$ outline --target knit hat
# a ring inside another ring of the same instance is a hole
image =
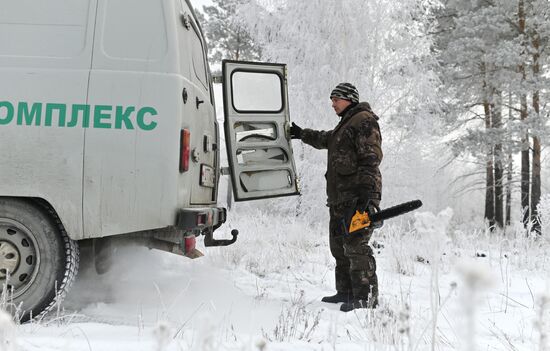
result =
[[[353,103],[358,103],[359,101],[359,94],[357,88],[353,85],[349,83],[339,83],[334,89],[331,93],[330,98],[338,98],[351,101]]]

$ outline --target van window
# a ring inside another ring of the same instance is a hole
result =
[[[275,73],[254,72],[235,70],[232,74],[231,80],[233,95],[233,105],[236,111],[243,112],[262,111],[263,113],[270,112],[280,112],[283,107],[283,85],[281,77]]]
[[[84,49],[86,45],[86,35],[90,6],[90,0],[50,0],[46,1],[26,0],[0,0],[0,56],[52,57],[57,58],[69,58],[78,56]]]
[[[140,1],[138,7],[135,0],[107,0],[105,7],[103,33],[102,41],[105,54],[112,58],[146,61],[157,61],[165,57],[167,52],[168,44],[165,25],[165,20],[162,0],[156,0]]]
[[[205,61],[204,52],[204,48],[201,40],[201,36],[198,30],[193,23],[193,31],[195,35],[192,35],[192,47],[191,49],[192,53],[192,57],[193,67],[195,74],[198,79],[202,84],[207,91],[208,89],[208,81],[207,77]]]

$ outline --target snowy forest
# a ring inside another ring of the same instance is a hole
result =
[[[548,168],[543,150],[548,136],[548,48],[549,30],[548,1],[405,1],[397,3],[378,1],[307,2],[302,4],[283,1],[250,2],[246,1],[216,1],[214,6],[203,7],[206,17],[204,27],[210,43],[210,58],[219,64],[220,58],[282,62],[289,64],[291,118],[303,125],[331,129],[335,120],[327,111],[327,93],[338,81],[356,82],[363,99],[369,102],[380,117],[384,135],[384,198],[395,203],[397,195],[423,198],[430,210],[438,211],[450,205],[461,221],[484,221],[489,228],[500,231],[519,219],[525,226],[540,233],[539,206],[545,207],[544,195],[549,191],[543,180]],[[315,182],[323,167],[322,159],[305,158],[300,148],[297,152],[305,193],[322,185]],[[484,206],[480,208],[481,202],[471,200],[483,196]],[[311,203],[323,203],[321,195]]]
[[[388,221],[375,231],[370,243],[375,251],[381,302],[377,309],[363,309],[344,314],[320,298],[334,292],[334,262],[328,243],[329,215],[325,190],[327,154],[297,141],[292,142],[301,195],[242,203],[233,201],[227,177],[221,176],[218,203],[228,208],[228,221],[219,232],[237,228],[241,233],[236,244],[226,248],[204,248],[205,257],[192,261],[145,249],[120,250],[113,270],[99,277],[85,270],[53,318],[17,326],[0,313],[0,350],[352,350],[511,350],[550,350],[550,158],[550,0],[212,0],[211,4],[194,7],[207,41],[212,76],[220,76],[223,59],[283,63],[287,65],[290,120],[305,128],[332,130],[338,122],[329,97],[337,83],[352,82],[379,117],[384,156],[381,166],[383,180],[382,209],[418,198],[424,203],[421,209]],[[223,125],[221,84],[215,84],[217,120]],[[228,161],[222,149],[222,166]]]

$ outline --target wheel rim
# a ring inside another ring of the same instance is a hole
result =
[[[35,279],[37,274],[40,261],[39,253],[36,249],[37,245],[31,231],[22,224],[13,220],[4,218],[0,218],[0,282],[3,286],[5,283],[9,292],[10,290],[10,298],[16,298],[25,292],[31,286]]]

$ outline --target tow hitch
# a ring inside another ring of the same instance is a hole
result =
[[[206,247],[219,246],[228,246],[236,242],[239,232],[236,228],[231,231],[232,239],[222,239],[218,240],[213,238],[213,230],[211,229],[205,233],[204,243]]]

